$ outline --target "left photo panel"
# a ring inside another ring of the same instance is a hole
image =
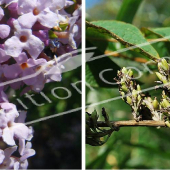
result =
[[[82,96],[81,88],[82,84],[81,77],[81,41],[82,33],[81,29],[82,19],[81,0],[22,0],[0,0],[0,169],[81,169],[81,107],[81,100]]]

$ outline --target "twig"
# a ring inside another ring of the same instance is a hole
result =
[[[115,57],[123,58],[128,59],[132,61],[135,61],[140,63],[144,63],[148,62],[148,60],[140,57],[131,58],[131,57],[118,53],[111,51],[107,50],[106,49],[104,53],[107,55]]]
[[[138,122],[134,120],[130,120],[128,121],[112,121],[109,123],[113,124],[114,127],[120,127],[135,126],[142,126],[157,127],[166,127],[165,123],[164,121],[160,121],[146,120],[140,121]],[[103,121],[98,121],[97,123],[98,127],[108,127],[108,125]]]

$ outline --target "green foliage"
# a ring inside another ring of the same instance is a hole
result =
[[[138,8],[143,0],[124,0],[122,4],[116,19],[122,21],[129,23],[132,23],[133,20],[138,9]]]
[[[155,0],[153,4],[153,0],[137,1],[133,5],[129,5],[133,0],[115,1],[107,0],[87,11],[88,20],[86,32],[87,42],[87,47],[97,47],[92,60],[87,63],[87,73],[86,80],[95,90],[87,90],[87,103],[92,106],[86,109],[90,113],[95,109],[100,113],[101,108],[105,107],[112,121],[133,119],[131,110],[126,103],[122,101],[118,93],[118,89],[116,84],[108,84],[105,82],[99,81],[99,74],[102,70],[111,69],[103,74],[105,80],[115,83],[113,79],[120,67],[134,67],[138,69],[142,72],[142,76],[138,79],[141,89],[145,89],[145,92],[149,92],[153,96],[158,97],[152,100],[153,105],[156,106],[161,97],[161,91],[153,88],[156,84],[157,78],[154,72],[158,72],[156,63],[152,62],[145,67],[147,62],[151,59],[157,62],[159,61],[161,57],[169,56],[169,39],[165,41],[152,44],[148,44],[139,48],[138,44],[146,43],[158,38],[163,38],[170,35],[169,28],[163,26],[168,26],[170,13],[168,9],[169,7],[169,1],[165,0],[161,1]],[[170,144],[168,140],[170,136],[168,127],[159,129],[144,127],[121,128],[120,132],[114,132],[104,146],[86,146],[86,167],[90,169],[165,169],[169,167]],[[122,51],[127,47],[131,47],[132,46],[138,47],[134,50]],[[162,67],[166,72],[166,62]],[[139,75],[136,71],[134,78]],[[112,19],[124,21],[124,22],[117,21]],[[146,89],[150,87],[150,91]],[[105,64],[109,66],[104,67]],[[166,102],[162,100],[163,104]],[[108,60],[111,64],[107,63]],[[162,71],[161,76],[164,74]],[[129,99],[125,99],[129,102]]]
[[[113,38],[115,39],[127,47],[135,46],[135,50],[142,53],[150,58],[154,60],[158,58],[159,58],[159,56],[155,49],[149,44],[144,45],[142,44],[147,43],[146,39],[145,39],[140,31],[134,26],[133,25],[117,21],[94,21],[96,22],[87,23],[87,29],[86,34],[87,32],[87,38],[92,36],[93,33],[94,36],[94,31],[95,31],[100,34],[102,33],[102,34],[106,36],[106,38]],[[91,32],[92,30],[92,33]],[[141,45],[143,46],[140,46]]]

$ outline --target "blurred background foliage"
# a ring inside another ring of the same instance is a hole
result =
[[[170,166],[170,144],[169,140],[170,136],[170,130],[167,128],[159,128],[161,129],[145,127],[130,127],[126,128],[121,128],[119,132],[114,132],[106,144],[102,146],[92,146],[86,145],[86,167],[89,169],[168,169]],[[90,114],[95,108],[99,114],[104,106],[111,120],[128,120],[133,119],[130,107],[120,99],[112,99],[119,96],[117,85],[111,85],[107,87],[103,84],[95,85],[91,77],[92,86],[93,90],[87,87],[86,94],[86,101],[87,105],[96,104],[95,106],[92,106],[86,109]],[[96,60],[91,62],[87,62],[86,71],[86,77],[89,83],[90,75],[89,73],[92,68],[97,69],[104,69],[113,68],[113,70],[105,74],[107,80],[114,82],[113,79],[115,76],[119,67],[128,66],[136,67],[142,71],[142,77],[138,81],[142,88],[143,89],[154,86],[157,79],[154,73],[156,70],[154,63],[148,67],[154,72],[149,72],[142,62],[133,61],[133,57],[145,58],[147,62],[149,60],[140,54],[130,51],[124,53],[120,56],[109,58]],[[170,5],[169,0],[143,0],[141,3],[133,20],[133,24],[139,28],[144,27],[170,27]],[[86,0],[86,18],[88,21],[103,20],[113,20],[117,18],[117,15],[121,7],[123,0],[100,0],[94,1]],[[169,56],[169,49],[168,51],[169,44],[162,42],[152,44],[161,57]],[[152,90],[148,92],[153,96],[157,96],[159,100],[161,90]],[[102,54],[107,51],[101,52],[101,48],[91,51],[94,57]],[[123,48],[118,42],[117,45],[112,45],[114,50],[114,48],[119,49]],[[86,45],[88,47],[94,47],[87,38]],[[106,44],[101,41],[101,47],[104,48]],[[129,59],[125,59],[122,55],[132,57]],[[146,38],[156,38],[151,36]],[[111,45],[109,44],[111,49]]]
[[[133,21],[133,24],[139,27],[155,27],[166,26],[170,26],[170,12],[169,7],[170,9],[170,4],[168,0],[164,0],[158,1],[160,0],[143,0],[140,6],[137,11],[136,15]],[[123,1],[124,0],[98,0],[94,1],[86,0],[86,19],[90,21],[99,20],[111,20],[116,19],[117,14]]]

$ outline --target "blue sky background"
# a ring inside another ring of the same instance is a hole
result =
[[[92,7],[96,4],[101,2],[103,0],[86,0],[86,7],[87,9]]]

